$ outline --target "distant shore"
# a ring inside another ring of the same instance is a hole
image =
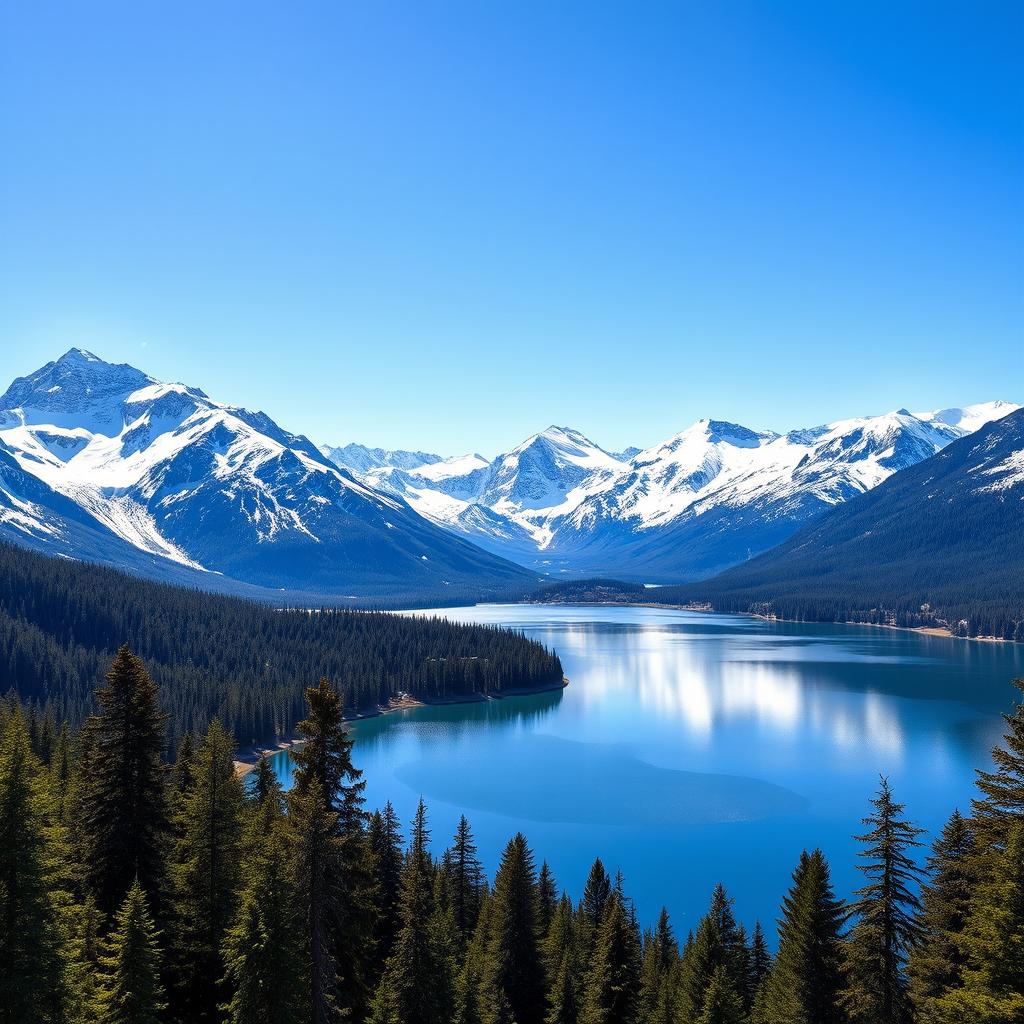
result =
[[[818,620],[794,619],[751,612],[726,611],[713,608],[705,604],[678,605],[661,602],[621,601],[610,600],[606,601],[567,601],[563,602],[545,601],[524,601],[516,603],[540,606],[547,605],[578,606],[641,607],[677,611],[688,611],[712,614],[725,614],[738,615],[768,621],[786,622],[807,625],[845,625],[896,630],[934,636],[991,643],[1013,643],[1017,641],[993,636],[961,636],[944,627],[911,627],[882,623],[875,623],[852,620]]]
[[[399,711],[421,707],[476,703],[558,691],[569,685],[569,678],[563,675],[560,682],[531,687],[516,687],[507,689],[498,694],[484,694],[476,693],[423,700],[406,693],[399,694],[386,705],[344,715],[345,721],[360,721]],[[274,744],[258,744],[236,751],[234,761],[236,773],[241,776],[248,774],[263,757],[270,757],[283,751],[293,749],[305,741],[297,734],[293,734],[290,738],[281,740]]]

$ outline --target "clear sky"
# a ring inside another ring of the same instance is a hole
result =
[[[778,429],[861,413],[1024,397],[1024,12],[1021,2],[600,2],[257,2],[0,2],[0,378],[3,386],[75,344],[269,414],[315,439],[493,454],[552,422],[575,426],[608,448],[652,444],[704,415]]]

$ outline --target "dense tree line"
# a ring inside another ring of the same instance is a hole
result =
[[[595,860],[578,903],[569,899],[520,833],[509,840],[494,880],[486,879],[465,818],[442,856],[433,855],[427,810],[421,801],[406,844],[391,805],[368,813],[344,723],[342,696],[325,681],[308,689],[292,791],[284,793],[265,759],[245,783],[234,770],[232,736],[216,718],[200,737],[184,737],[173,763],[163,761],[165,719],[155,685],[140,659],[122,647],[97,695],[97,710],[75,734],[65,726],[54,739],[32,734],[23,705],[8,698],[0,716],[0,1024],[324,1024],[348,1020],[365,1024],[898,1024],[1020,1021],[1024,1015],[1024,704],[1007,717],[1005,744],[996,749],[993,770],[978,772],[978,793],[969,818],[955,812],[925,859],[919,835],[883,778],[858,836],[864,882],[849,904],[836,897],[821,850],[801,854],[780,909],[774,954],[760,924],[747,934],[724,887],[717,887],[696,930],[679,937],[664,910],[654,928],[642,929],[621,879]]]
[[[510,689],[557,687],[563,678],[558,656],[517,632],[504,628],[457,624],[440,618],[401,616],[376,612],[278,610],[253,602],[149,582],[103,567],[47,557],[0,543],[0,694],[13,687],[35,716],[79,725],[94,707],[92,691],[120,643],[127,641],[145,660],[160,689],[162,709],[168,714],[172,750],[181,735],[203,728],[215,715],[244,744],[290,735],[302,714],[304,682],[324,674],[339,688],[349,709],[369,710],[404,692],[426,700],[500,694]]]

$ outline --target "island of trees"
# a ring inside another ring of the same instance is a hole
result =
[[[215,717],[200,736],[184,733],[172,763],[165,760],[167,723],[157,686],[142,660],[122,646],[97,694],[97,710],[76,730],[42,731],[13,696],[0,709],[0,1024],[329,1024],[845,1024],[1007,1022],[1024,1020],[1024,705],[1007,717],[1007,733],[991,771],[981,771],[970,817],[954,812],[929,853],[884,779],[858,834],[863,885],[848,905],[835,895],[824,854],[814,849],[801,854],[779,914],[773,943],[758,924],[749,935],[738,922],[726,888],[715,888],[706,914],[691,935],[677,935],[665,910],[653,928],[641,929],[623,882],[596,859],[578,904],[569,899],[520,833],[509,840],[495,878],[486,879],[465,818],[442,856],[434,856],[426,808],[420,805],[406,842],[391,806],[368,812],[343,717],[343,696],[325,680],[307,690],[293,788],[285,794],[265,760],[245,780],[235,773],[231,732]]]
[[[438,617],[404,616],[379,612],[278,610],[255,602],[150,582],[101,566],[52,558],[0,543],[0,694],[16,687],[30,714],[48,722],[51,730],[63,720],[77,727],[93,709],[93,690],[120,644],[127,641],[145,661],[160,690],[162,709],[167,713],[168,749],[173,752],[182,736],[201,730],[216,716],[243,746],[291,736],[303,713],[305,684],[325,673],[340,690],[346,707],[359,713],[387,705],[392,698],[406,693],[425,701],[499,696],[506,691],[554,689],[563,685],[563,670],[554,652],[508,628],[454,623]]]

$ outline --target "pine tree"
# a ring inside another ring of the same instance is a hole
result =
[[[640,1020],[654,1024],[668,1024],[675,1020],[675,976],[679,961],[678,946],[666,908],[662,908],[656,928],[645,937],[642,960],[639,1011]]]
[[[222,997],[219,984],[224,972],[220,950],[227,929],[234,916],[239,876],[239,858],[244,790],[234,768],[234,743],[218,720],[214,719],[195,754],[191,789],[182,795],[180,815],[175,828],[179,834],[174,865],[176,976],[177,984],[173,995],[178,1014],[198,1024],[215,1020]]]
[[[592,933],[596,933],[606,906],[611,896],[612,888],[611,880],[600,858],[597,858],[592,866],[585,885],[581,902],[581,911]]]
[[[159,904],[164,865],[164,845],[168,825],[162,771],[164,717],[158,709],[157,690],[140,659],[122,645],[111,666],[104,686],[95,692],[101,712],[87,721],[81,768],[81,794],[78,808],[85,882],[101,910],[111,914],[120,904],[136,879],[151,903]]]
[[[378,989],[371,1011],[371,1024],[446,1024],[451,1019],[453,1003],[451,968],[440,942],[440,937],[431,926],[435,913],[433,886],[433,869],[428,849],[429,837],[425,806],[421,799],[418,806],[410,845],[402,878],[401,905],[401,926]]]
[[[916,837],[922,833],[903,818],[903,805],[895,802],[887,779],[883,778],[877,796],[871,801],[875,811],[864,820],[870,831],[856,838],[865,846],[860,855],[867,863],[857,866],[867,877],[868,883],[858,891],[851,911],[857,920],[848,939],[849,986],[846,1002],[850,1017],[859,1024],[902,1024],[911,1018],[904,968],[908,952],[923,935],[916,917],[921,907],[915,890],[923,873],[910,856],[910,850],[921,845]]]
[[[280,783],[270,763],[270,759],[265,755],[261,753],[247,779],[249,797],[259,806],[272,797],[276,798],[281,791]]]
[[[842,903],[834,897],[827,862],[819,849],[811,853],[803,852],[793,875],[793,883],[783,903],[783,915],[779,925],[779,947],[774,967],[769,977],[762,1006],[767,1019],[786,1024],[841,1024],[847,1019],[842,997],[845,983],[843,946],[841,933],[845,915]]]
[[[377,944],[378,956],[385,962],[391,954],[395,940],[402,924],[401,907],[401,896],[403,865],[399,821],[392,805],[388,800],[383,811],[376,811],[371,815],[368,833],[373,859],[373,873],[377,883],[378,895],[378,913]]]
[[[606,905],[597,932],[591,964],[587,974],[583,1012],[580,1019],[584,1024],[632,1024],[637,1020],[640,984],[640,942],[620,896],[617,891]]]
[[[503,1018],[507,1010],[516,1024],[540,1024],[545,1015],[543,964],[540,956],[536,877],[533,856],[521,832],[507,844],[495,880],[491,911],[490,934],[482,988],[483,1015],[486,1024],[495,1024]]]
[[[99,1000],[99,1024],[158,1024],[166,1007],[160,976],[161,953],[158,944],[159,937],[148,909],[145,893],[138,882],[133,882],[121,907],[116,913],[114,927],[107,944],[106,952],[100,959],[102,973]]]
[[[908,967],[911,996],[918,1020],[925,1022],[942,1020],[935,1001],[944,993],[961,985],[965,957],[960,941],[969,916],[971,902],[977,886],[977,864],[972,824],[955,810],[935,844],[928,864],[929,880],[922,890],[921,939],[911,952]]]
[[[937,1019],[946,1022],[970,1021],[974,1024],[1007,1024],[1024,1020],[1024,827],[1015,827],[1007,836],[1005,849],[996,856],[990,876],[979,887],[961,942],[966,961],[962,969],[962,986],[948,991],[936,1001]]]
[[[1007,727],[1003,745],[995,747],[992,753],[994,770],[976,770],[976,785],[983,795],[973,802],[973,815],[976,838],[982,848],[998,848],[1004,846],[1010,829],[1024,822],[1024,702],[1019,702],[1010,714],[1003,716]],[[1013,681],[1018,690],[1024,693],[1024,678]]]
[[[741,938],[732,909],[732,901],[721,884],[714,889],[709,911],[701,921],[692,941],[685,950],[681,969],[680,1008],[684,1018],[696,1019],[702,1011],[710,984],[719,967],[724,968],[728,976],[731,990],[739,994],[743,991],[744,977],[743,961],[740,954]]]
[[[697,1024],[744,1024],[746,1017],[741,996],[737,990],[730,970],[724,964],[715,968],[706,990],[703,1007],[699,1015],[695,1020]]]
[[[547,862],[543,861],[538,877],[538,902],[539,924],[541,935],[546,935],[550,926],[553,915],[558,902],[558,895],[554,876]]]
[[[282,819],[274,814],[255,820],[268,824],[259,843],[249,843],[249,853],[242,867],[242,887],[237,913],[225,936],[223,951],[227,982],[233,994],[225,1009],[230,1024],[288,1024],[301,1018],[305,1009],[302,970],[302,944],[297,911],[297,897],[289,863]],[[268,792],[260,807],[274,809],[273,794]]]
[[[19,709],[15,708],[8,713],[0,743],[0,1024],[31,1024],[52,1020],[60,1004],[60,987],[58,918],[61,846],[61,832],[55,821],[52,797],[42,765],[31,748],[28,729]]]
[[[364,828],[363,796],[364,782],[351,760],[352,742],[343,725],[341,697],[324,679],[305,691],[310,714],[296,727],[304,742],[292,755],[296,765],[293,788],[288,797],[290,829],[295,857],[314,1024],[322,1024],[347,1011],[357,1017],[365,1012],[373,972],[376,920],[373,904],[372,855]]]
[[[477,847],[468,821],[463,814],[459,822],[452,847],[445,854],[444,869],[449,882],[453,912],[460,943],[464,946],[469,940],[476,925],[485,886],[483,869],[477,855]]]
[[[100,1011],[100,961],[103,951],[102,934],[103,918],[91,897],[87,897],[82,904],[69,906],[65,912],[65,940],[63,954],[63,980],[66,1024],[96,1024]]]
[[[751,944],[750,970],[747,988],[752,1006],[763,987],[766,979],[773,967],[773,959],[767,945],[762,927],[759,921],[755,923]]]

